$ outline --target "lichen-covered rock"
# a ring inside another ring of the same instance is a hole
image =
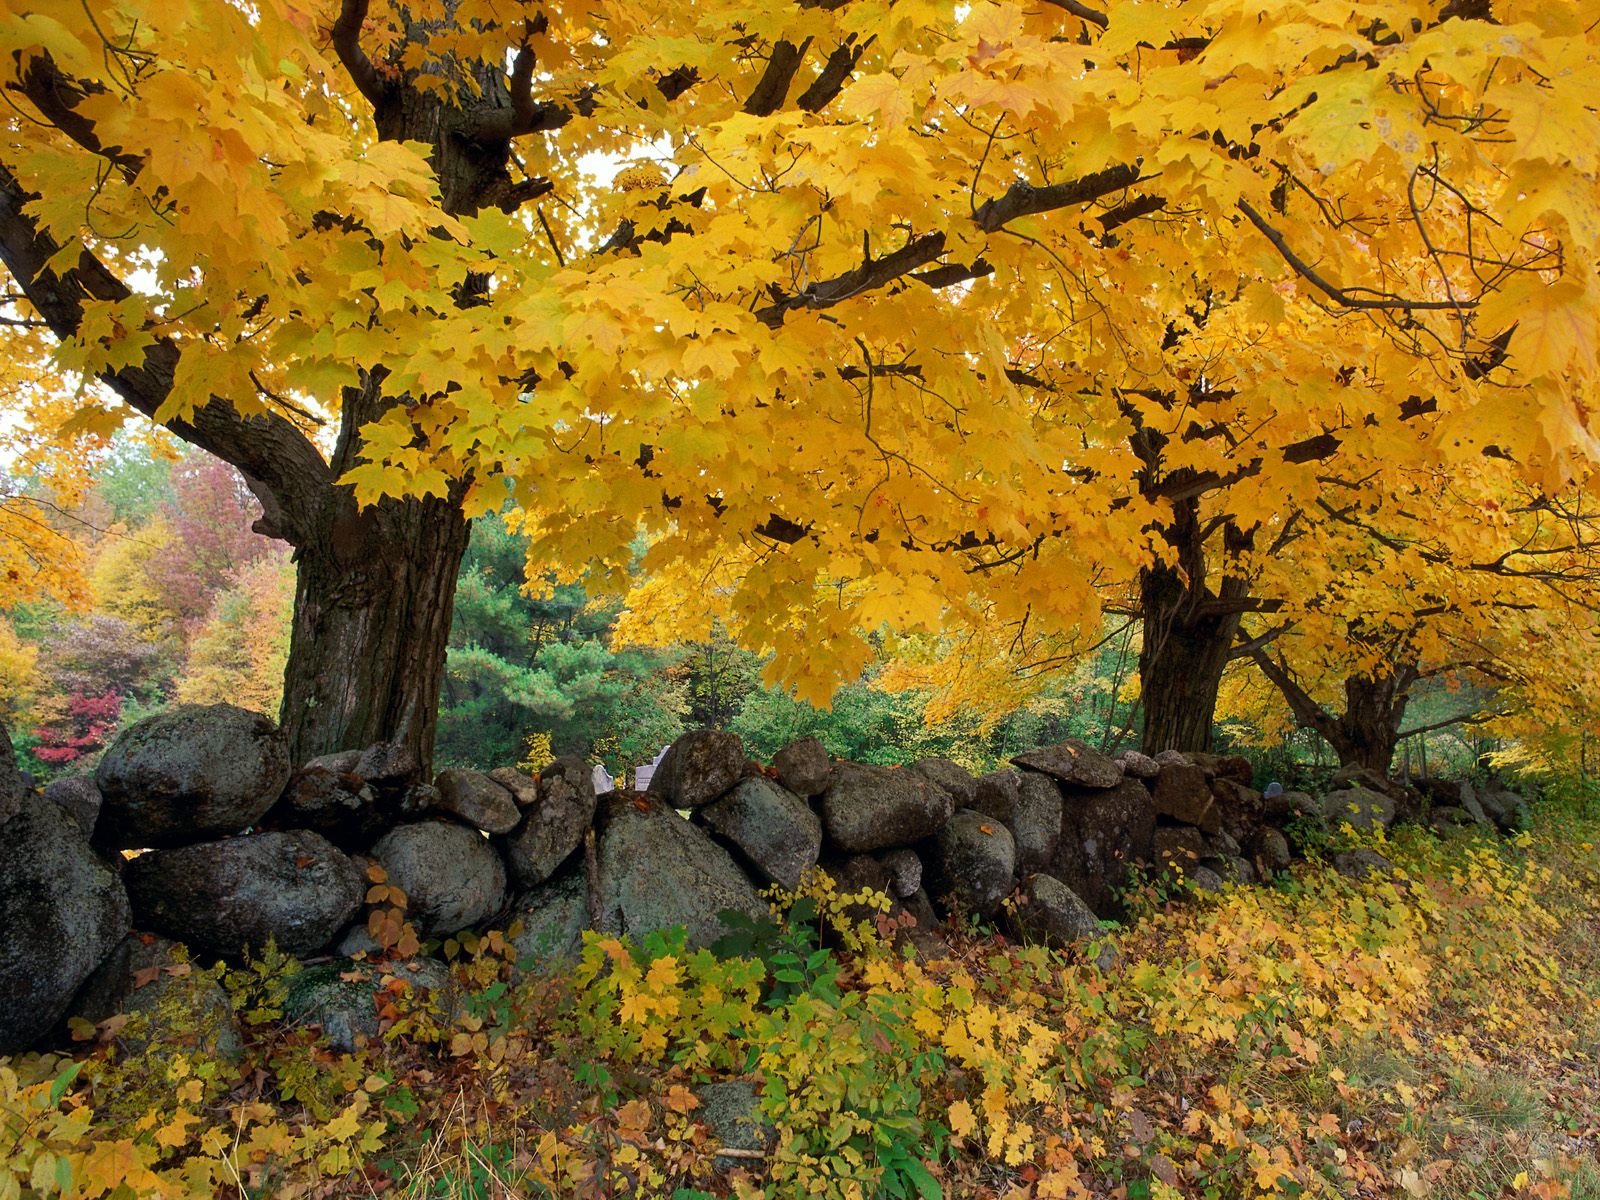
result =
[[[324,766],[309,764],[293,775],[279,803],[273,811],[274,820],[292,827],[314,830],[345,850],[361,850],[390,824],[374,790],[352,772],[336,772]]]
[[[156,935],[136,932],[125,936],[90,977],[73,1001],[70,1016],[97,1024],[121,1013],[135,1018],[118,1033],[118,1041],[135,1054],[153,1045],[191,1050],[236,1061],[244,1052],[242,1036],[228,997],[212,973],[197,969],[179,943]]]
[[[1192,752],[1187,755],[1187,760],[1203,769],[1209,778],[1229,780],[1247,786],[1253,782],[1253,768],[1249,760],[1240,755],[1219,754],[1204,752]]]
[[[1204,837],[1199,830],[1188,826],[1164,826],[1156,829],[1152,841],[1153,854],[1157,865],[1165,869],[1180,869],[1187,874],[1192,874],[1202,858],[1207,855]]]
[[[834,779],[819,803],[825,835],[834,847],[848,853],[859,853],[912,844],[939,831],[955,809],[950,794],[921,775],[907,770],[841,761],[834,766]]]
[[[377,1037],[380,1031],[379,1003],[393,1004],[402,1011],[428,1003],[447,1012],[453,999],[453,985],[445,965],[428,957],[401,962],[380,964],[351,961],[328,963],[305,968],[291,979],[284,1002],[284,1016],[288,1022],[318,1027],[334,1049],[348,1053]]]
[[[1200,767],[1189,763],[1177,764],[1168,763],[1161,766],[1153,791],[1153,800],[1158,814],[1212,833],[1221,829],[1220,815],[1204,770]]]
[[[1216,893],[1222,891],[1226,885],[1224,878],[1212,868],[1202,864],[1194,867],[1186,876],[1186,880],[1192,889],[1197,892]]]
[[[1131,749],[1123,751],[1116,756],[1116,761],[1126,774],[1140,779],[1149,780],[1155,779],[1159,773],[1161,765],[1153,758],[1140,751]]]
[[[1390,875],[1396,871],[1394,864],[1382,854],[1368,849],[1356,849],[1336,854],[1333,859],[1334,869],[1340,874],[1359,881],[1376,876]]]
[[[1047,774],[1067,784],[1088,788],[1113,788],[1123,779],[1123,771],[1116,761],[1078,739],[1068,739],[1055,745],[1016,755],[1011,760],[1015,765]]]
[[[1288,869],[1292,861],[1291,850],[1287,839],[1282,831],[1271,827],[1263,827],[1255,832],[1248,845],[1248,849],[1260,876],[1267,880],[1277,873]]]
[[[1013,836],[1003,823],[973,809],[957,809],[934,838],[927,855],[929,891],[949,907],[993,917],[1015,884],[1016,852]]]
[[[507,884],[506,867],[490,842],[477,831],[461,825],[437,820],[397,826],[373,844],[372,855],[387,873],[389,883],[406,893],[408,918],[423,933],[453,934],[484,922],[497,913],[504,904]]]
[[[812,735],[787,745],[773,756],[772,765],[779,783],[801,797],[814,797],[826,791],[833,778],[833,764],[828,752],[819,740]]]
[[[1362,787],[1354,787],[1327,793],[1322,800],[1323,816],[1336,828],[1342,824],[1349,824],[1356,830],[1365,832],[1390,825],[1395,815],[1395,801],[1386,794]]]
[[[286,736],[266,716],[227,704],[178,706],[135,723],[121,734],[103,756],[94,779],[103,800],[96,840],[115,848],[164,847],[241,831],[256,823],[278,799],[290,777]]]
[[[598,811],[598,860],[602,926],[605,931],[634,937],[679,925],[686,927],[691,948],[707,947],[728,931],[717,914],[732,909],[755,919],[768,915],[767,905],[730,855],[703,831],[655,797],[620,791],[605,798]]]
[[[131,861],[124,873],[137,927],[171,937],[188,945],[198,955],[238,960],[246,949],[258,952],[271,940],[285,953],[304,957],[325,948],[356,913],[365,895],[365,881],[353,862],[326,839],[308,830],[264,833],[146,853]]]
[[[16,763],[14,750],[9,733],[4,724],[0,722],[0,826],[20,812],[23,797],[30,789]]]
[[[913,896],[923,889],[924,870],[922,860],[916,852],[908,848],[899,848],[883,854],[879,859],[887,878],[889,891],[892,896],[903,899]]]
[[[75,992],[130,929],[130,905],[121,880],[91,849],[75,819],[62,807],[35,794],[16,795],[15,812],[0,824],[0,1054],[20,1053],[43,1036],[62,1018]]]
[[[922,775],[949,792],[957,808],[971,807],[976,790],[978,781],[967,769],[948,759],[935,757],[920,759],[907,768]]]
[[[490,834],[506,834],[514,830],[523,817],[510,790],[486,775],[470,769],[458,768],[438,772],[433,783],[440,796],[434,805],[435,810],[445,813],[474,828]]]
[[[86,838],[92,838],[97,824],[102,801],[99,791],[92,779],[86,776],[73,776],[53,781],[43,789],[43,798],[58,804],[69,812],[77,822]]]
[[[518,769],[509,767],[499,767],[488,772],[488,778],[499,784],[511,793],[515,802],[519,808],[525,809],[534,805],[537,801],[538,787],[536,778]]]
[[[1113,789],[1096,790],[1065,789],[1062,813],[1062,832],[1047,871],[1087,903],[1097,915],[1106,919],[1124,916],[1120,896],[1133,863],[1150,858],[1157,818],[1149,791],[1139,779],[1129,777]]]
[[[763,775],[746,778],[724,797],[696,811],[699,819],[716,834],[732,843],[768,880],[795,891],[806,873],[817,864],[822,838],[821,820],[804,799]]]
[[[497,841],[514,881],[522,888],[532,888],[550,879],[575,852],[593,822],[597,803],[591,771],[583,760],[567,756],[548,765],[539,776],[536,801],[524,810],[519,824],[509,836]]]
[[[676,809],[693,809],[717,799],[733,788],[747,773],[747,760],[740,735],[723,730],[702,729],[685,733],[672,743],[650,780],[649,791]]]
[[[1103,933],[1100,920],[1082,898],[1060,881],[1047,874],[1035,873],[1025,879],[1019,897],[1014,924],[1024,940],[1057,947],[1097,938]]]
[[[1261,803],[1261,819],[1281,826],[1298,817],[1319,822],[1323,819],[1321,804],[1309,794],[1302,791],[1286,791],[1274,796],[1263,796]]]
[[[507,925],[513,932],[509,940],[516,953],[514,968],[518,975],[577,959],[582,949],[582,934],[589,926],[587,877],[582,865],[575,865],[517,897]]]
[[[756,1084],[743,1080],[729,1080],[702,1084],[695,1090],[701,1106],[691,1115],[708,1126],[717,1146],[742,1152],[740,1156],[715,1156],[714,1165],[721,1170],[729,1170],[747,1164],[742,1154],[767,1152],[777,1144],[778,1132],[764,1116]]]
[[[373,744],[362,751],[353,768],[353,773],[377,788],[401,791],[418,782],[421,766],[416,750],[402,742],[387,741]]]

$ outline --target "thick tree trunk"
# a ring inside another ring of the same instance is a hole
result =
[[[422,500],[386,500],[360,513],[351,501],[333,505],[325,534],[308,542],[299,553],[296,601],[282,712],[294,762],[339,749],[361,748],[379,741],[396,741],[410,749],[423,773],[429,772],[457,578],[470,527],[457,502],[430,498]]]
[[[1143,708],[1143,747],[1150,754],[1161,750],[1206,751],[1211,747],[1212,726],[1220,685],[1240,620],[1240,613],[1210,614],[1202,604],[1192,603],[1188,588],[1174,569],[1167,567],[1145,571],[1141,587],[1145,633],[1140,655],[1141,697]]]
[[[1336,738],[1330,740],[1339,756],[1341,766],[1358,766],[1368,768],[1387,776],[1399,738],[1399,732],[1409,698],[1408,690],[1412,675],[1410,668],[1397,668],[1397,673],[1377,680],[1364,676],[1353,676],[1345,680],[1346,704],[1345,713],[1335,722]]]

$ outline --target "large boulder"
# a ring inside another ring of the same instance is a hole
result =
[[[597,802],[591,772],[584,760],[567,756],[550,763],[539,776],[535,801],[524,811],[520,823],[509,836],[497,842],[515,883],[524,888],[534,887],[548,880],[576,851],[593,821]]]
[[[402,791],[419,782],[421,763],[416,749],[402,741],[387,741],[373,744],[360,753],[351,770],[366,783],[380,789]]]
[[[1327,793],[1322,798],[1323,817],[1335,828],[1347,823],[1359,831],[1368,832],[1379,827],[1386,827],[1395,819],[1395,800],[1384,793],[1361,787],[1352,787]]]
[[[1138,750],[1131,749],[1123,751],[1117,755],[1116,761],[1126,774],[1140,779],[1151,780],[1158,776],[1161,766],[1154,758]]]
[[[832,760],[823,744],[814,736],[807,736],[787,745],[774,755],[772,765],[778,782],[796,794],[805,797],[817,796],[826,791],[833,778]]]
[[[209,1055],[235,1060],[243,1055],[244,1043],[228,997],[212,973],[197,970],[179,943],[151,934],[134,932],[125,937],[94,972],[73,1000],[70,1015],[96,1025],[121,1013],[137,1019],[118,1034],[120,1043],[133,1052],[140,1052],[152,1045],[193,1048]]]
[[[1363,848],[1359,848],[1337,854],[1333,857],[1333,868],[1340,874],[1359,881],[1390,875],[1396,873],[1396,867],[1388,858],[1378,852]]]
[[[347,851],[363,849],[393,821],[380,805],[377,792],[352,772],[334,770],[325,760],[316,760],[294,773],[279,803],[272,812],[273,823],[315,831]]]
[[[949,908],[972,912],[988,917],[994,916],[1015,884],[1016,850],[1012,835],[1004,824],[976,810],[962,808],[956,811],[935,836],[926,855],[929,891]]]
[[[289,779],[290,768],[286,737],[268,717],[228,704],[182,705],[139,721],[122,733],[105,753],[94,777],[103,801],[96,833],[97,841],[116,848],[166,847],[238,832],[256,823],[276,802]]]
[[[433,785],[440,795],[433,807],[471,827],[490,834],[506,834],[514,830],[523,817],[510,790],[488,776],[470,769],[458,768],[439,772],[435,777]]]
[[[1014,924],[1023,940],[1057,947],[1100,937],[1102,933],[1100,920],[1083,899],[1060,881],[1046,874],[1037,873],[1027,877],[1022,886]]]
[[[8,729],[0,722],[0,826],[20,812],[23,797],[31,790],[17,765]]]
[[[950,793],[957,808],[971,807],[979,781],[967,769],[949,759],[932,757],[919,760],[911,765],[908,769],[924,776]]]
[[[935,834],[951,816],[955,806],[950,794],[921,774],[905,770],[840,761],[834,765],[834,778],[820,801],[823,828],[833,846],[846,853],[860,853],[910,844]]]
[[[349,1054],[380,1033],[380,1004],[394,1004],[397,1009],[415,1008],[430,1002],[442,1010],[448,1009],[453,993],[452,981],[444,964],[433,958],[419,958],[403,962],[379,964],[347,960],[310,966],[290,980],[283,1005],[286,1021],[319,1028],[332,1048]]]
[[[1062,832],[1047,872],[1084,900],[1099,917],[1114,918],[1124,915],[1120,896],[1134,862],[1149,858],[1157,819],[1150,793],[1140,779],[1127,777],[1113,790],[1066,790],[1062,812]]]
[[[1152,841],[1152,852],[1155,863],[1164,870],[1178,869],[1191,876],[1201,862],[1209,853],[1203,834],[1196,828],[1181,826],[1161,826],[1155,830]]]
[[[767,879],[791,891],[797,889],[806,873],[815,866],[821,849],[822,827],[820,819],[804,799],[763,775],[744,779],[728,795],[696,811],[699,819],[716,834],[734,845]]]
[[[1116,761],[1078,739],[1068,739],[1053,746],[1030,751],[1013,757],[1010,761],[1018,766],[1043,772],[1067,784],[1088,788],[1114,788],[1122,781],[1123,771]]]
[[[500,785],[510,792],[516,805],[523,810],[537,803],[537,779],[518,769],[510,767],[499,767],[488,772],[487,777]]]
[[[649,791],[676,809],[693,809],[717,799],[733,788],[747,772],[747,760],[739,735],[727,731],[704,729],[685,733],[672,743],[650,780]]]
[[[717,914],[734,909],[754,919],[768,916],[768,908],[752,883],[727,852],[700,829],[658,799],[637,793],[618,791],[602,800],[597,826],[601,925],[605,931],[633,937],[680,925],[687,928],[690,947],[707,947],[728,931]]]
[[[271,938],[282,952],[304,957],[325,948],[357,912],[366,891],[362,873],[344,853],[313,831],[256,833],[238,838],[149,852],[131,861],[124,874],[138,927],[182,941],[199,954],[238,960],[246,949],[259,952]]]
[[[587,876],[582,866],[573,866],[518,897],[508,920],[508,927],[512,932],[509,940],[516,952],[514,968],[518,974],[539,970],[548,964],[566,962],[577,958],[582,948],[582,934],[589,926]]]
[[[1186,755],[1189,762],[1201,767],[1210,778],[1230,780],[1248,787],[1253,781],[1253,768],[1249,760],[1243,756],[1202,752],[1192,752]]]
[[[1289,868],[1292,858],[1289,842],[1281,830],[1264,826],[1253,834],[1247,846],[1251,858],[1259,876],[1264,879],[1269,879],[1274,875]]]
[[[18,1053],[43,1036],[62,1018],[75,992],[131,928],[130,904],[121,879],[91,849],[75,819],[62,807],[35,794],[14,795],[14,813],[0,824],[0,1054]]]
[[[1221,828],[1221,817],[1204,769],[1191,763],[1175,764],[1161,765],[1153,791],[1153,799],[1157,814],[1214,833]]]
[[[407,897],[406,915],[421,932],[452,934],[486,921],[500,911],[506,898],[506,867],[492,845],[477,831],[451,822],[429,821],[398,826],[373,844],[371,854],[386,871],[389,883],[401,889]]]
[[[91,778],[84,776],[73,776],[53,781],[42,790],[44,798],[62,806],[74,817],[86,838],[92,838],[97,824],[102,802],[98,789]]]
[[[1061,789],[1051,777],[1034,771],[1002,770],[983,775],[977,782],[972,808],[1002,822],[1011,832],[1016,848],[1018,870],[1039,869],[1051,861],[1061,837],[1063,828],[1063,799]]]
[[[1530,819],[1526,801],[1519,794],[1503,788],[1485,787],[1475,793],[1480,806],[1501,830],[1508,833],[1528,828]]]

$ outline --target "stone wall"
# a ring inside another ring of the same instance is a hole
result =
[[[574,954],[586,927],[633,936],[681,924],[698,947],[725,933],[723,910],[765,915],[760,890],[774,883],[793,890],[818,865],[847,892],[871,887],[891,897],[892,915],[927,950],[944,915],[967,912],[1010,924],[1015,935],[1058,945],[1097,934],[1101,919],[1122,917],[1121,896],[1135,871],[1179,872],[1202,890],[1266,878],[1290,865],[1292,820],[1378,825],[1421,813],[1425,797],[1378,777],[1350,775],[1319,799],[1295,791],[1268,797],[1252,787],[1250,763],[1238,756],[1124,753],[1113,759],[1075,740],[1017,755],[1011,767],[976,777],[950,760],[928,759],[901,769],[833,760],[814,738],[793,743],[766,765],[750,760],[736,734],[708,729],[684,734],[667,752],[645,792],[595,793],[589,764],[561,758],[533,777],[514,770],[448,770],[423,781],[413,758],[390,744],[324,757],[291,768],[283,736],[267,718],[227,705],[179,707],[133,726],[107,751],[94,778],[60,780],[36,794],[10,768],[9,741],[0,750],[0,1052],[15,1052],[51,1036],[68,1014],[99,1020],[114,997],[129,1003],[131,975],[180,942],[201,959],[235,959],[268,943],[301,957],[375,952],[364,905],[373,863],[406,895],[408,917],[425,939],[475,928],[518,926],[517,949],[534,961]],[[1435,823],[1517,824],[1521,802],[1511,794],[1438,783],[1431,794]],[[1355,873],[1383,867],[1370,856],[1339,864]],[[440,972],[423,962],[412,973],[433,987]]]

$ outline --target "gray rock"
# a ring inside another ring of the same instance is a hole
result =
[[[1203,768],[1190,764],[1168,764],[1161,766],[1153,792],[1153,799],[1157,814],[1214,833],[1221,829],[1220,815]]]
[[[488,772],[488,777],[509,791],[518,807],[524,809],[531,807],[537,802],[537,779],[524,772],[510,767],[499,767]]]
[[[973,809],[1005,824],[1012,834],[1016,847],[1018,871],[1026,871],[1043,867],[1051,861],[1063,834],[1063,793],[1052,777],[1034,771],[1000,770],[983,776],[977,781]]]
[[[1154,760],[1159,766],[1176,765],[1190,765],[1189,756],[1179,751],[1171,749],[1165,749],[1154,755]]]
[[[518,976],[578,959],[582,947],[582,933],[589,928],[586,873],[581,866],[574,866],[516,898],[508,927],[514,931],[509,939],[516,952],[515,972]]]
[[[421,933],[453,934],[486,921],[502,908],[506,894],[506,867],[490,842],[475,830],[451,823],[429,821],[397,826],[373,844],[372,855],[386,871],[389,883],[401,889],[407,897],[407,916]]]
[[[60,805],[74,817],[87,839],[93,837],[102,804],[100,793],[93,780],[85,776],[74,776],[53,781],[42,790],[44,798]]]
[[[340,939],[335,949],[340,956],[351,958],[363,954],[373,958],[381,956],[384,949],[373,936],[365,924],[357,923],[349,928]]]
[[[428,1004],[448,1010],[454,989],[446,966],[432,958],[420,958],[404,962],[377,964],[349,960],[307,967],[291,979],[284,1002],[284,1016],[289,1022],[318,1027],[333,1048],[349,1054],[380,1033],[379,999],[402,1010]],[[398,990],[392,987],[394,979],[406,985]]]
[[[403,743],[390,741],[377,743],[368,747],[362,752],[353,769],[353,773],[376,788],[402,790],[417,782],[421,769],[420,760],[415,750]]]
[[[772,764],[779,782],[791,791],[803,797],[814,797],[826,791],[833,778],[833,765],[826,749],[816,737],[809,736],[798,740],[783,748],[773,757]]]
[[[1014,767],[991,772],[979,777],[976,782],[973,799],[967,806],[1010,825],[1013,818],[1024,772]]]
[[[717,914],[730,908],[754,919],[768,916],[768,907],[730,855],[704,832],[657,799],[636,793],[618,792],[607,797],[599,809],[598,852],[602,929],[635,938],[652,931],[685,925],[691,948],[707,947],[727,931]]]
[[[361,762],[362,752],[355,750],[346,750],[318,756],[302,764],[301,771],[323,771],[335,775],[354,775],[357,765]]]
[[[1065,783],[1088,788],[1113,788],[1123,779],[1122,769],[1114,760],[1078,739],[1068,739],[1053,746],[1039,749],[1014,756],[1011,761],[1018,766],[1043,772]]]
[[[1241,847],[1237,839],[1224,830],[1207,836],[1205,840],[1207,848],[1212,854],[1221,857],[1235,857],[1241,855]]]
[[[825,861],[821,869],[832,879],[836,896],[860,896],[866,892],[874,895],[844,905],[840,913],[847,922],[873,924],[884,909],[875,897],[881,895],[892,899],[893,881],[882,860],[872,855],[863,854],[852,856],[841,861]]]
[[[1292,859],[1289,843],[1282,831],[1271,827],[1262,827],[1252,836],[1248,848],[1261,878],[1268,878],[1290,867]]]
[[[1374,851],[1366,849],[1356,849],[1334,855],[1333,867],[1340,874],[1359,881],[1375,876],[1389,875],[1395,872],[1394,864],[1384,856]]]
[[[1015,922],[1019,934],[1026,940],[1052,946],[1063,946],[1100,937],[1103,932],[1100,920],[1085,902],[1066,885],[1048,874],[1037,873],[1027,877],[1022,886]]]
[[[1253,768],[1249,760],[1239,755],[1220,754],[1205,752],[1191,752],[1186,756],[1190,762],[1202,768],[1209,778],[1227,780],[1246,786],[1252,785],[1253,780]]]
[[[515,882],[522,888],[534,887],[551,878],[576,851],[593,822],[597,803],[590,771],[582,760],[570,756],[549,764],[540,775],[535,803],[527,808],[513,833],[497,843]]]
[[[958,809],[934,837],[927,864],[931,893],[951,907],[993,917],[1015,884],[1016,850],[1014,839],[1004,824],[972,809]]]
[[[1130,749],[1122,752],[1117,756],[1116,761],[1126,775],[1147,780],[1156,779],[1162,766],[1154,758],[1139,751]]]
[[[650,780],[649,791],[676,809],[693,809],[715,800],[729,791],[745,776],[747,761],[740,736],[728,731],[704,729],[687,732],[673,742]]]
[[[1152,841],[1153,854],[1157,865],[1165,869],[1179,868],[1187,874],[1192,874],[1202,858],[1207,854],[1204,838],[1199,830],[1188,826],[1164,826],[1156,829]]]
[[[823,828],[833,846],[850,854],[912,844],[939,831],[955,809],[951,794],[915,772],[841,761],[835,764],[833,781],[820,800]]]
[[[1280,825],[1296,818],[1308,818],[1318,821],[1322,821],[1322,809],[1320,803],[1309,794],[1302,791],[1287,791],[1273,797],[1263,797],[1261,807],[1263,819]]]
[[[910,765],[908,769],[924,776],[950,793],[957,808],[971,807],[977,787],[977,780],[970,771],[949,759],[931,757],[922,759]]]
[[[701,1105],[694,1116],[709,1127],[712,1137],[719,1148],[755,1153],[769,1151],[777,1144],[778,1132],[763,1115],[756,1085],[741,1079],[700,1084],[696,1092]],[[713,1164],[722,1171],[748,1164],[744,1157],[717,1155]]]
[[[1440,831],[1476,825],[1476,821],[1468,811],[1458,806],[1441,806],[1433,808],[1429,815],[1429,823],[1435,830]]]
[[[1116,788],[1105,790],[1069,790],[1064,797],[1062,833],[1047,872],[1063,883],[1103,918],[1118,918],[1124,915],[1120,897],[1134,862],[1150,858],[1157,817],[1149,791],[1138,778],[1126,778]]]
[[[304,957],[325,948],[356,914],[366,893],[362,874],[347,856],[314,831],[256,833],[242,837],[145,853],[129,863],[124,875],[138,927],[181,940],[199,955],[238,960],[246,948],[259,952],[271,938],[283,952]]]
[[[23,797],[30,789],[16,763],[14,751],[8,729],[0,722],[0,826],[20,812]]]
[[[352,773],[336,773],[324,767],[307,765],[292,777],[274,814],[285,825],[313,830],[346,850],[363,848],[388,825],[389,821],[380,809],[377,794]]]
[[[227,704],[181,705],[137,722],[118,737],[101,760],[95,778],[103,803],[96,833],[98,841],[115,848],[163,847],[240,831],[256,823],[278,799],[288,781],[290,772],[286,736],[267,717]]]
[[[1242,842],[1252,831],[1263,823],[1264,800],[1261,792],[1231,779],[1220,777],[1211,780],[1210,787],[1216,806],[1222,831]]]
[[[132,933],[123,939],[91,976],[74,999],[70,1015],[97,1024],[121,1013],[133,1018],[117,1037],[131,1053],[141,1053],[152,1045],[190,1048],[233,1061],[243,1056],[243,1039],[227,996],[212,972],[198,970],[178,943],[152,934]]]
[[[1255,872],[1249,862],[1241,856],[1229,855],[1211,855],[1201,859],[1200,866],[1211,871],[1222,880],[1229,883],[1248,884],[1255,882]]]
[[[1322,800],[1323,816],[1335,827],[1347,823],[1360,832],[1386,826],[1394,820],[1396,802],[1386,794],[1359,787],[1326,793]]]
[[[0,1055],[21,1052],[48,1033],[67,1010],[74,993],[131,928],[130,905],[121,880],[91,849],[76,821],[62,806],[26,792],[13,796],[16,811],[0,825],[0,997]]]
[[[1491,819],[1480,799],[1476,788],[1468,781],[1462,781],[1459,790],[1459,807],[1467,813],[1476,824],[1487,827],[1492,824]]]
[[[1192,890],[1200,892],[1215,893],[1222,891],[1226,885],[1224,878],[1214,870],[1204,865],[1198,865],[1186,874],[1186,880]]]
[[[886,874],[890,895],[902,899],[912,897],[922,890],[924,873],[922,861],[915,851],[908,848],[899,848],[882,855],[879,860]]]
[[[434,805],[435,810],[451,815],[471,827],[490,834],[506,834],[514,830],[523,817],[510,790],[482,773],[468,769],[450,769],[438,773],[433,782],[440,796]]]
[[[1492,821],[1503,831],[1509,833],[1528,828],[1530,820],[1527,804],[1521,796],[1514,792],[1501,788],[1485,788],[1477,792],[1477,798],[1481,807]]]
[[[763,775],[744,779],[726,796],[698,810],[696,815],[715,833],[730,842],[771,881],[791,891],[798,888],[803,877],[816,865],[821,847],[822,823],[804,799]]]

